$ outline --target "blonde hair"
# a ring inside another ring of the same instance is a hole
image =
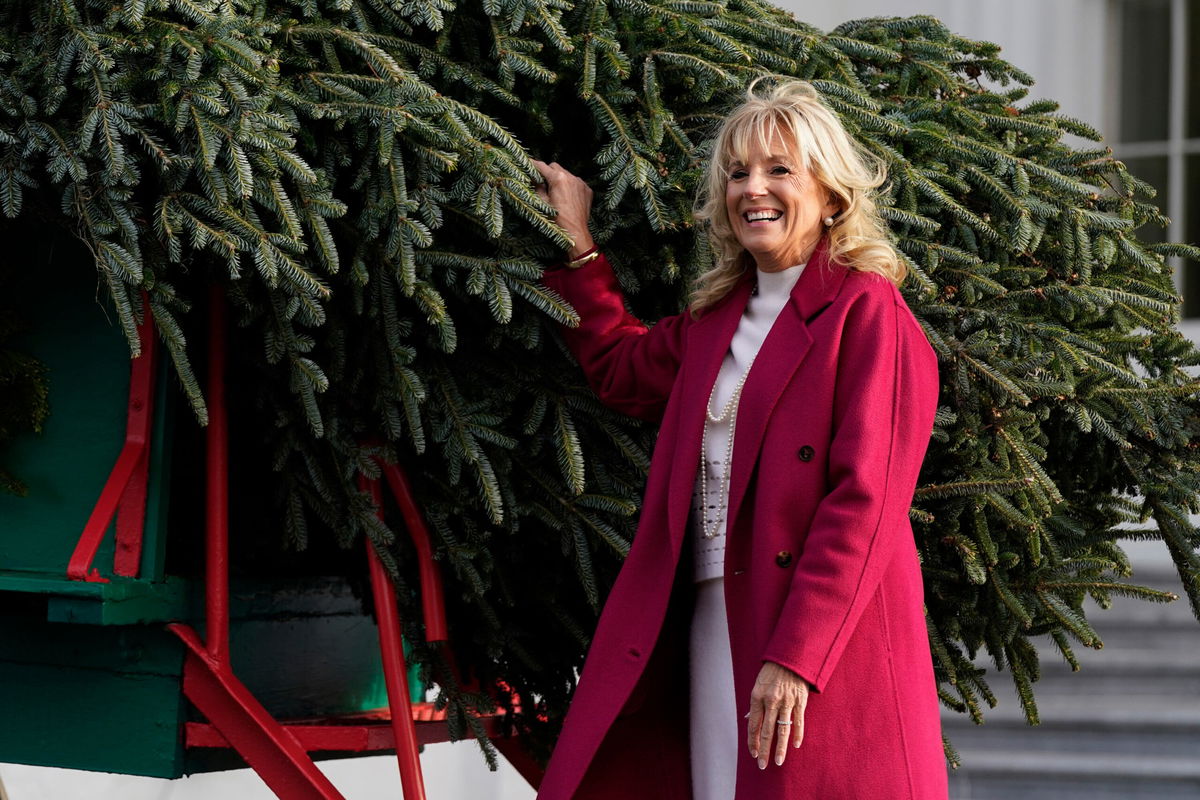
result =
[[[875,207],[874,194],[887,175],[883,162],[852,139],[809,82],[783,79],[759,94],[760,77],[748,86],[745,101],[727,116],[717,133],[695,211],[696,220],[706,225],[715,256],[715,266],[698,277],[693,289],[691,307],[694,314],[722,299],[755,263],[734,236],[725,201],[729,169],[734,162],[746,162],[752,141],[766,151],[777,136],[815,179],[833,195],[841,209],[828,231],[830,261],[861,271],[878,273],[899,286],[908,270],[887,237],[886,228]]]

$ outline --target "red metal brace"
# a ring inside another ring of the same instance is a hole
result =
[[[209,402],[209,423],[206,433],[207,518],[206,531],[206,634],[204,644],[189,626],[177,623],[167,627],[186,644],[183,692],[227,743],[240,754],[277,796],[290,800],[345,800],[339,791],[316,766],[302,744],[261,705],[233,673],[229,660],[228,510],[228,430],[224,379],[226,354],[224,300],[219,287],[214,287],[211,295],[208,386]]]
[[[208,380],[209,418],[206,434],[206,569],[205,577],[206,623],[205,643],[209,654],[217,664],[229,668],[229,601],[228,462],[228,422],[225,389],[226,354],[226,325],[224,296],[219,286],[214,285],[210,292]]]
[[[278,797],[287,800],[346,800],[340,792],[316,766],[302,744],[262,706],[232,672],[228,665],[215,660],[209,651],[208,642],[202,644],[194,631],[185,624],[172,624],[167,627],[187,645],[183,686],[185,696],[208,719],[212,726],[263,780]]]
[[[149,304],[143,299],[144,315],[138,330],[142,351],[140,356],[132,360],[128,406],[126,441],[68,562],[67,575],[73,581],[108,582],[91,565],[112,519],[120,507],[117,528],[117,545],[114,560],[114,571],[121,576],[137,576],[140,566],[147,488],[157,346]]]
[[[442,577],[434,558],[431,538],[423,516],[414,497],[408,478],[401,466],[376,459],[400,510],[407,530],[417,550],[423,615],[425,620],[425,640],[432,644],[448,642],[449,638],[445,608]],[[539,786],[545,771],[514,737],[501,735],[498,716],[492,716],[484,719],[494,745],[535,789]],[[451,652],[447,651],[443,654],[451,663],[451,667],[456,673]],[[431,709],[420,708],[417,713],[429,714]],[[380,499],[373,494],[378,508]]]
[[[437,710],[432,703],[412,703],[408,691],[400,621],[394,587],[374,547],[367,541],[369,564],[389,709],[334,720],[281,723],[273,718],[234,675],[229,662],[228,489],[227,411],[224,397],[225,321],[220,291],[214,290],[212,303],[208,385],[210,422],[207,430],[206,633],[204,644],[189,626],[175,623],[168,627],[185,643],[184,694],[209,721],[186,723],[186,747],[230,747],[240,754],[278,796],[287,800],[344,800],[307,754],[313,751],[367,752],[394,749],[398,758],[404,800],[426,800],[418,752],[420,745],[445,741],[445,710]],[[434,561],[430,536],[401,467],[379,462],[418,552],[427,641],[443,643],[448,637],[441,576]],[[535,788],[543,772],[513,739],[496,744]],[[505,739],[498,714],[480,718],[488,738]],[[380,482],[362,479],[360,485],[371,494],[379,515],[383,515]]]
[[[403,651],[400,620],[394,586],[371,541],[368,537],[364,543],[367,549],[372,590],[380,641],[380,647],[397,758],[401,777],[402,797],[406,800],[425,800],[425,792],[411,702],[406,679],[408,670]],[[378,517],[383,518],[382,494],[378,481],[360,478],[360,486],[371,495]]]
[[[386,480],[398,504],[406,527],[418,552],[418,561],[422,607],[426,631],[425,636],[427,643],[444,642],[449,640],[444,601],[444,590],[441,575],[434,558],[430,535],[413,495],[406,475],[399,465],[384,462],[377,459]]]
[[[433,644],[449,641],[442,577],[434,558],[432,542],[426,523],[414,497],[406,474],[401,466],[376,459],[400,510],[407,530],[417,550],[426,641]],[[539,787],[545,769],[534,760],[516,739],[501,734],[498,715],[483,720],[496,747],[534,788]],[[421,704],[415,714],[425,722],[434,722],[444,718],[444,712],[437,714],[429,704]],[[381,643],[386,661],[389,649],[402,655],[398,632],[393,644]],[[376,481],[364,482],[368,486],[377,509],[382,508]],[[392,701],[393,720],[411,706],[406,705],[398,709]],[[451,654],[447,650],[444,654],[455,671]],[[381,640],[384,635],[382,615],[379,619]],[[379,560],[372,550],[373,569]],[[380,565],[379,572],[383,578],[388,578]],[[423,744],[427,737],[418,735]],[[393,595],[390,602],[395,606],[395,599]],[[409,797],[406,784],[405,798]],[[429,737],[429,741],[442,741]]]

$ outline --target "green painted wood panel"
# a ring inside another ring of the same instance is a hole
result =
[[[160,626],[106,628],[84,625],[61,625],[40,620],[0,617],[0,761],[103,771],[168,778],[181,776],[183,768],[182,727],[185,709],[180,687],[184,647]]]
[[[136,593],[124,603],[150,602],[134,590],[149,585],[130,582],[122,584],[73,584],[74,597],[33,592],[7,595],[21,601],[6,604],[0,592],[0,761],[176,778],[187,771],[231,768],[238,760],[222,756],[185,759],[181,751],[182,725],[188,712],[182,693],[183,646],[161,625],[104,625],[46,621],[46,607],[76,601],[87,615],[122,607],[112,596],[104,604],[88,598],[86,593],[119,592],[121,585]],[[313,578],[283,582],[235,581],[231,595],[231,656],[235,673],[267,709],[280,719],[304,719],[355,713],[387,706],[375,625],[344,578]],[[202,632],[202,586],[170,580],[184,617]],[[410,672],[412,699],[421,700],[425,690]]]
[[[29,572],[65,578],[66,564],[124,442],[131,353],[97,278],[91,258],[77,246],[47,237],[30,236],[9,255],[27,260],[36,268],[23,271],[11,289],[28,299],[21,312],[29,327],[13,343],[48,366],[50,414],[42,434],[18,437],[5,451],[5,462],[29,487],[26,498],[0,493],[0,570],[7,574]],[[146,530],[150,546],[145,563],[157,572],[143,577],[161,579],[161,535],[165,512],[162,486],[152,483]],[[110,534],[94,562],[103,574],[111,574],[113,543]],[[157,478],[165,477],[165,442],[155,453]],[[53,293],[37,287],[54,284]]]

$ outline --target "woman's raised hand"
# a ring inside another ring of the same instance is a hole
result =
[[[804,734],[804,714],[810,689],[809,684],[797,674],[775,662],[764,662],[752,691],[750,710],[748,714],[748,746],[752,757],[756,759],[761,770],[766,768],[769,756],[773,751],[775,764],[780,765],[784,762],[789,741],[796,748],[800,747]]]
[[[545,182],[536,187],[536,191],[554,207],[557,213],[557,223],[570,237],[574,243],[567,258],[574,258],[594,248],[594,243],[588,227],[593,192],[586,182],[571,173],[557,163],[546,163],[533,158],[532,162]]]

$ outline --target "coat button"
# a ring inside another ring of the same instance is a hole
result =
[[[788,567],[792,561],[792,554],[788,551],[785,550],[778,553],[776,557],[776,562],[779,567],[784,568]]]
[[[811,461],[815,454],[814,448],[809,445],[804,445],[799,449],[798,454],[800,460],[806,462]]]

